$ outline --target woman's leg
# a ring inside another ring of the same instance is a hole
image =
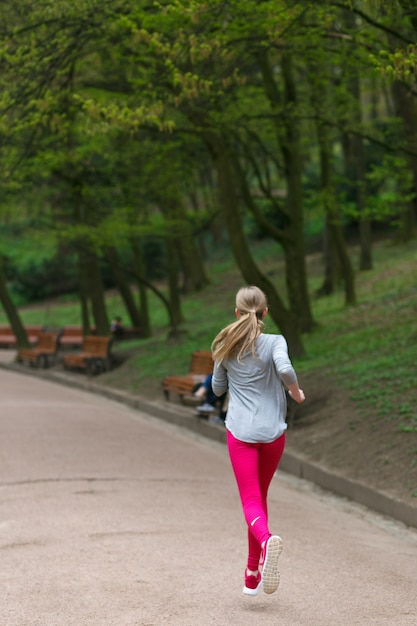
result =
[[[258,469],[258,476],[262,502],[262,506],[268,525],[268,507],[267,498],[269,486],[276,471],[283,454],[285,443],[285,432],[282,436],[273,442],[266,444],[259,444]],[[248,530],[248,568],[255,571],[258,569],[259,561],[262,549],[256,538],[253,534],[251,527],[249,525]]]
[[[283,452],[285,441],[284,436],[269,444],[252,444],[239,441],[229,432],[227,432],[227,439],[230,459],[235,475],[241,499],[244,514],[248,527],[248,569],[257,571],[261,549],[261,544],[269,538],[270,534],[268,526],[267,509],[267,496],[268,488]]]
[[[268,518],[267,497],[269,486],[276,471],[283,454],[285,446],[285,432],[283,435],[273,442],[266,444],[259,444],[261,445],[259,453],[259,468],[258,472],[260,489],[262,496],[262,502],[265,514]]]

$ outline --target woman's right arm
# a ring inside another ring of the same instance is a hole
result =
[[[299,387],[297,376],[288,354],[288,349],[286,339],[281,335],[276,337],[273,354],[274,362],[281,379],[288,391],[290,396],[298,403],[302,403],[305,399],[304,392]]]
[[[299,387],[298,382],[296,382],[288,386],[288,390],[289,394],[293,400],[300,404],[305,400],[305,396],[303,391]]]

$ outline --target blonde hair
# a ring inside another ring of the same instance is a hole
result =
[[[245,353],[251,351],[252,355],[256,357],[255,346],[256,338],[260,335],[264,327],[262,319],[267,305],[266,295],[256,286],[242,287],[236,294],[236,309],[240,316],[236,321],[230,324],[219,332],[213,341],[211,347],[214,360],[220,362],[231,357],[236,357],[240,361]]]

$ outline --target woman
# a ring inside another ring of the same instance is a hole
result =
[[[212,343],[212,351],[215,364],[212,382],[213,391],[219,396],[229,390],[229,404],[226,418],[227,440],[229,455],[239,491],[244,514],[248,527],[248,555],[243,594],[256,595],[262,585],[264,592],[271,595],[278,588],[280,577],[277,561],[282,550],[282,538],[270,533],[268,523],[267,495],[269,486],[284,451],[286,423],[286,400],[285,387],[297,404],[305,401],[304,393],[299,387],[296,374],[288,355],[287,343],[282,335],[263,334],[263,321],[268,311],[266,296],[257,286],[249,286],[239,290],[236,296],[236,321],[219,332]]]

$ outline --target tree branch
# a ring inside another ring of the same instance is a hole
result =
[[[330,2],[331,5],[340,8],[351,11],[363,19],[369,24],[375,28],[381,30],[387,34],[392,36],[399,40],[408,45],[417,43],[413,41],[405,37],[405,36],[373,19],[363,11],[355,7],[353,7],[351,2],[346,4],[339,2]]]

